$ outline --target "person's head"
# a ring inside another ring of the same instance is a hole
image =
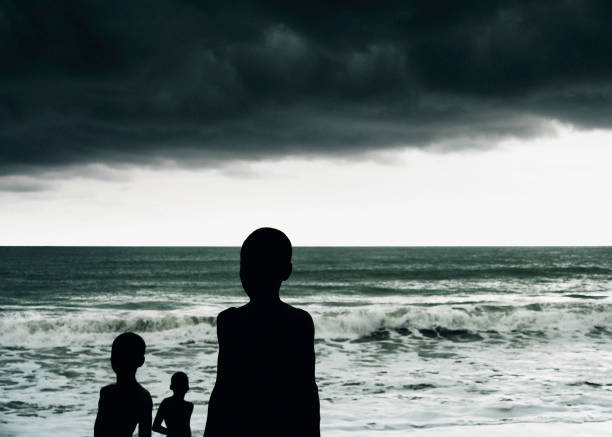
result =
[[[183,372],[177,372],[172,375],[170,388],[175,394],[179,394],[184,395],[189,389],[189,384],[187,375]]]
[[[136,369],[144,364],[144,359],[146,345],[141,336],[131,332],[125,332],[116,337],[112,343],[111,360],[111,364],[114,371],[117,375],[124,374],[135,373]]]
[[[264,299],[274,297],[264,294],[269,293],[278,293],[281,283],[289,278],[292,271],[292,266],[291,262],[292,250],[291,242],[283,232],[273,228],[259,228],[250,234],[242,245],[240,256],[240,278],[246,293],[252,299]]]

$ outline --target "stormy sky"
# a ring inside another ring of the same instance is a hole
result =
[[[0,0],[0,192],[12,211],[2,224],[10,227],[30,217],[19,237],[4,237],[4,242],[56,242],[60,227],[43,239],[26,239],[40,221],[35,212],[43,205],[61,223],[56,196],[66,196],[75,184],[93,184],[84,205],[88,212],[100,208],[99,197],[121,186],[134,188],[148,177],[173,183],[186,174],[217,178],[206,183],[230,197],[271,176],[270,169],[291,168],[294,176],[308,173],[311,187],[316,186],[316,170],[333,166],[331,173],[350,170],[343,180],[354,178],[352,193],[364,189],[360,182],[395,172],[404,175],[416,166],[444,178],[460,165],[466,168],[486,156],[496,153],[489,166],[512,146],[530,160],[528,143],[542,164],[532,173],[545,179],[545,163],[558,153],[568,163],[583,159],[598,163],[611,157],[602,139],[612,126],[612,3],[605,1],[436,1],[322,2],[104,1],[56,1]],[[581,180],[595,203],[609,194],[609,179]],[[581,144],[555,146],[554,141],[582,133]],[[496,184],[471,185],[475,206],[480,192]],[[117,217],[133,214],[126,196]],[[400,192],[410,180],[397,181],[396,186],[379,188]],[[515,190],[497,188],[499,196],[515,197]],[[586,242],[612,242],[608,233],[599,241],[595,235]],[[585,141],[593,131],[600,137],[594,144]],[[448,168],[435,167],[432,160],[443,159]],[[204,183],[193,179],[184,186],[192,187]],[[546,152],[538,153],[544,141],[550,141]],[[508,177],[515,181],[520,175],[509,170]],[[428,194],[432,203],[442,191]],[[389,236],[371,241],[394,242]],[[499,236],[482,242],[507,241]],[[340,241],[357,242],[350,234]],[[113,193],[115,200],[127,194]]]

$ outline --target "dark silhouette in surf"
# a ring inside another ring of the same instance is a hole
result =
[[[111,354],[111,366],[116,375],[116,383],[105,386],[100,391],[98,410],[94,428],[94,437],[131,437],[138,425],[138,437],[151,437],[152,399],[148,391],[141,386],[136,380],[136,370],[144,364],[146,345],[141,336],[131,332],[121,333],[113,342]]]
[[[188,376],[182,372],[177,372],[172,375],[170,388],[173,392],[173,396],[167,398],[162,401],[153,422],[152,430],[170,437],[191,437],[190,421],[193,410],[193,403],[184,400],[185,395],[189,388]],[[161,426],[164,421],[166,426]]]
[[[219,348],[216,382],[210,398],[204,437],[231,436],[272,436],[303,437],[320,436],[319,396],[315,378],[314,330],[312,318],[306,311],[292,307],[280,300],[279,293],[282,282],[288,279],[292,271],[291,257],[292,251],[291,243],[283,232],[271,228],[259,228],[247,237],[241,249],[240,264],[240,278],[244,289],[251,301],[240,308],[232,307],[220,313],[217,319],[217,329]]]

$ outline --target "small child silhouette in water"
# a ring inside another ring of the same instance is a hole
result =
[[[164,399],[161,403],[154,420],[153,425],[153,431],[173,437],[191,437],[190,420],[193,409],[193,403],[184,400],[184,396],[189,389],[188,376],[182,372],[177,372],[172,375],[170,389],[175,393],[171,397]],[[161,426],[162,422],[165,422],[166,427]]]
[[[94,430],[94,437],[131,437],[138,424],[138,437],[151,437],[152,399],[148,391],[141,386],[136,380],[136,371],[144,363],[144,359],[146,345],[141,336],[131,332],[119,334],[112,343],[111,360],[111,366],[117,377],[116,383],[105,386],[101,389],[96,420]]]
[[[260,228],[248,236],[241,249],[240,262],[240,276],[243,287],[251,301],[240,308],[230,308],[220,313],[217,319],[217,331],[219,346],[216,382],[210,398],[204,437],[232,436],[239,437],[251,436],[307,437],[320,436],[319,424],[320,420],[318,390],[315,379],[314,328],[311,316],[305,311],[291,306],[281,301],[279,295],[281,283],[289,278],[292,271],[291,257],[292,249],[289,239],[281,231],[270,228]]]

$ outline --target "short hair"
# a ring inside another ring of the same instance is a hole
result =
[[[145,353],[146,345],[142,337],[132,332],[125,332],[116,337],[112,343],[111,358],[113,364],[113,368],[117,367],[122,369],[127,368],[136,368],[142,365]]]
[[[242,246],[240,254],[242,267],[248,269],[247,276],[268,277],[278,277],[286,268],[291,262],[292,248],[290,240],[284,233],[277,229],[267,227],[263,227],[254,231],[247,237]]]
[[[171,378],[171,385],[170,387],[172,390],[187,391],[189,388],[188,376],[183,372],[179,371],[174,373]]]

